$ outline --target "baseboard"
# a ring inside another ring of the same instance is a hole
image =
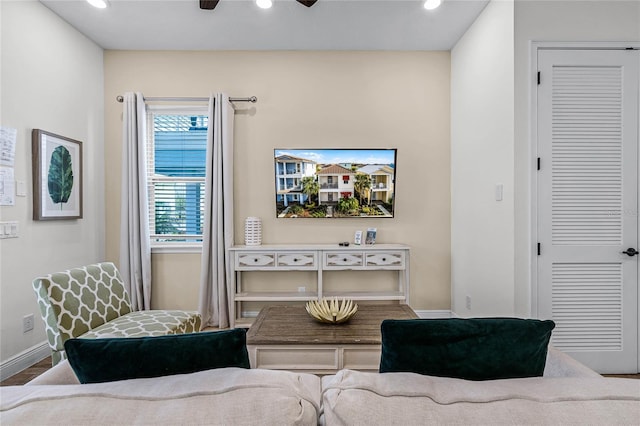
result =
[[[51,355],[51,351],[47,342],[43,342],[30,348],[0,364],[0,382],[30,367],[40,361]]]
[[[422,319],[437,319],[452,318],[452,312],[448,310],[414,310],[418,316]]]

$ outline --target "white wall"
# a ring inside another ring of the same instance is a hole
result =
[[[460,316],[514,315],[514,258],[513,129],[513,64],[513,1],[492,1],[451,51],[451,234],[452,312]],[[503,184],[503,201],[496,201],[495,189],[497,184]],[[471,298],[471,309],[467,308],[467,296]]]
[[[636,1],[523,1],[517,0],[515,4],[515,141],[515,235],[515,284],[516,314],[523,316],[531,315],[531,274],[532,252],[535,242],[531,236],[531,178],[533,171],[532,143],[530,139],[530,113],[531,97],[530,92],[531,82],[534,76],[530,68],[531,51],[529,42],[536,41],[572,42],[605,41],[640,41],[640,2]]]
[[[452,50],[452,99],[452,311],[460,316],[509,314],[531,316],[531,274],[534,239],[531,235],[531,179],[534,164],[530,136],[530,86],[534,76],[530,69],[531,41],[577,42],[600,41],[640,41],[640,1],[557,1],[493,0]],[[504,183],[504,202],[493,201],[494,184]],[[472,298],[471,310],[466,309],[466,295]]]
[[[16,179],[26,182],[27,197],[16,197],[15,206],[0,206],[1,219],[19,221],[20,236],[16,239],[0,239],[0,359],[3,364],[17,355],[36,347],[46,340],[44,329],[31,283],[35,276],[102,260],[104,256],[104,122],[103,77],[103,51],[38,2],[32,1],[0,1],[1,25],[0,125],[17,129],[17,141],[15,171]],[[84,219],[70,221],[32,221],[32,204],[31,131],[34,127],[82,141],[84,153]],[[35,313],[35,330],[22,333],[22,316]]]

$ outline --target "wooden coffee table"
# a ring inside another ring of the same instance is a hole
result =
[[[343,368],[368,371],[378,371],[381,351],[381,340],[380,325],[384,319],[414,319],[419,317],[407,304],[389,304],[387,305],[360,305],[357,314],[346,323],[335,325],[319,323],[310,317],[303,306],[268,306],[262,309],[247,334],[247,347],[252,368],[259,368],[302,371],[320,374],[332,374]]]

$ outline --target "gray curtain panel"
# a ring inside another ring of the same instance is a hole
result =
[[[123,109],[122,183],[121,208],[120,259],[119,269],[130,297],[133,310],[147,310],[151,308],[151,257],[148,212],[148,202],[146,168],[146,109],[143,94],[128,92],[124,94]]]
[[[203,233],[202,264],[200,286],[199,311],[202,316],[202,327],[211,326],[224,328],[229,326],[229,304],[233,302],[227,287],[230,278],[227,274],[228,250],[233,244],[233,133],[234,109],[227,95],[219,93],[211,96],[209,103],[209,120],[207,140],[207,152],[205,202],[205,211]]]

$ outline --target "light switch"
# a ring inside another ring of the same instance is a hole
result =
[[[495,200],[498,201],[502,201],[503,199],[503,184],[499,183],[495,185]]]
[[[16,196],[25,197],[26,195],[26,185],[25,181],[16,181]]]
[[[10,222],[0,222],[0,239],[14,238],[18,238],[18,221],[12,221]]]

